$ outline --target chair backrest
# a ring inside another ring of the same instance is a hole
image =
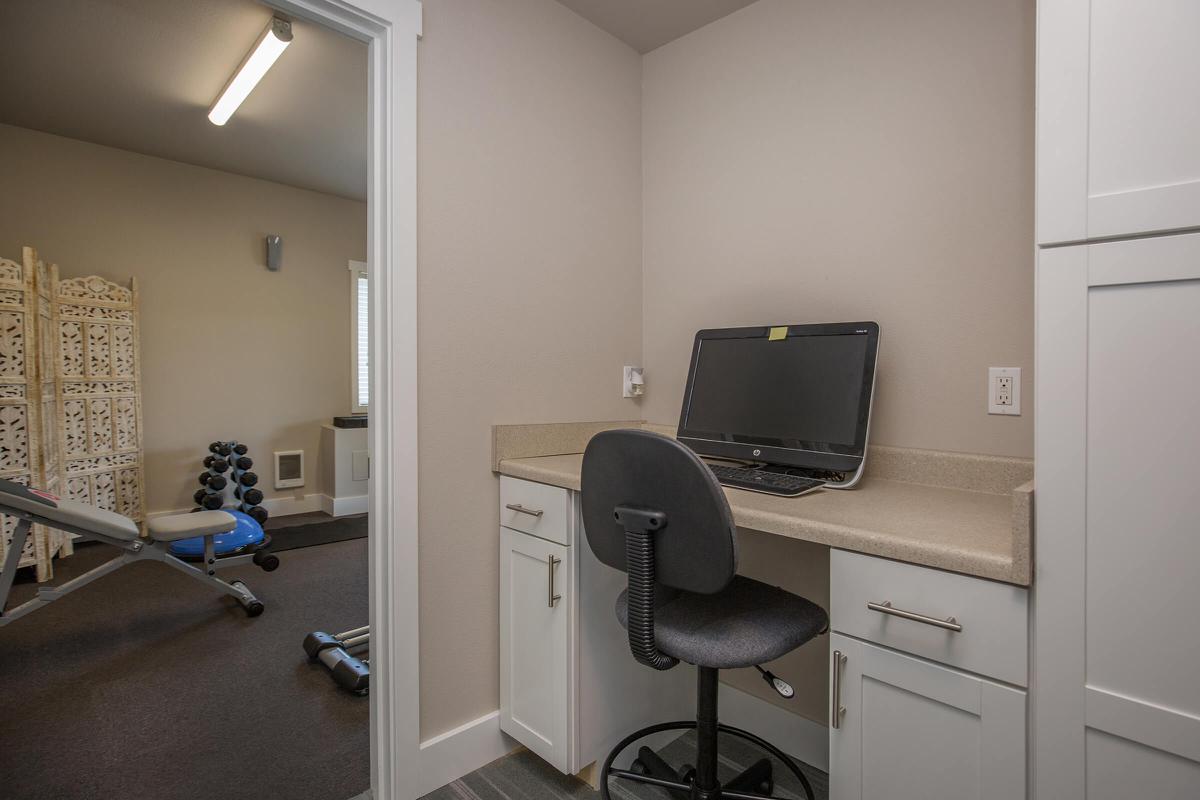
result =
[[[636,509],[654,516],[651,522],[653,543],[653,580],[660,585],[686,591],[709,594],[723,590],[734,577],[737,567],[736,529],[725,494],[709,468],[690,449],[671,438],[642,430],[612,430],[595,435],[585,450],[582,471],[582,512],[587,541],[600,562],[627,572],[627,531],[630,527],[629,512],[624,523],[618,517],[618,509]]]

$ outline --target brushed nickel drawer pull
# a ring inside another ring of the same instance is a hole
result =
[[[556,602],[561,599],[561,595],[555,593],[555,568],[560,562],[560,560],[551,554],[548,558],[548,607],[554,608]]]
[[[505,504],[507,509],[515,512],[532,516],[536,518],[542,517],[545,511],[538,509],[529,509],[524,507],[520,504]]]
[[[841,726],[841,720],[845,713],[845,709],[840,702],[842,670],[847,660],[847,656],[838,650],[833,650],[833,657],[832,671],[831,712],[830,727],[838,730]]]
[[[892,607],[891,601],[885,601],[881,603],[868,602],[866,607],[870,610],[944,629],[956,633],[960,632],[964,629],[953,616],[940,619]]]

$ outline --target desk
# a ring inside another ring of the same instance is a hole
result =
[[[1028,460],[888,448],[871,448],[864,480],[853,490],[823,490],[795,499],[729,488],[725,489],[737,526],[839,548],[1023,586],[1031,583],[1032,503],[1032,464]],[[493,471],[579,492],[582,455],[587,440],[601,429],[642,427],[670,434],[673,429],[637,422],[499,426],[493,432]],[[900,479],[912,475],[917,482]]]
[[[907,754],[905,774],[914,780],[910,791],[895,785],[894,798],[917,797],[939,782],[953,795],[1021,797],[1025,781],[1025,690],[1027,671],[1027,587],[1031,581],[1032,464],[1026,460],[872,447],[864,479],[855,490],[822,490],[796,499],[725,489],[738,527],[830,547],[830,608],[832,635],[822,642],[841,678],[842,696],[829,696],[830,717],[839,723],[816,736],[797,736],[776,743],[817,766],[829,765],[834,798],[861,796],[861,787],[885,778],[897,765],[864,755],[864,735],[886,731],[888,736],[932,745]],[[609,428],[643,427],[670,435],[671,429],[639,422],[498,426],[493,431],[493,470],[501,476],[501,565],[535,561],[542,576],[548,558],[558,559],[570,586],[561,639],[570,653],[562,661],[577,697],[568,695],[563,737],[576,745],[572,757],[547,756],[561,768],[578,768],[599,755],[612,733],[585,710],[620,704],[630,697],[652,698],[639,711],[650,722],[687,714],[687,685],[634,665],[610,608],[625,576],[598,564],[583,541],[578,506],[582,452],[592,434]],[[538,654],[536,664],[553,654],[511,620],[521,598],[508,595],[502,569],[502,685],[530,668],[508,660]],[[868,610],[865,603],[887,600],[898,608],[957,618],[964,629],[957,633]],[[775,709],[754,697],[759,706],[740,700],[734,724],[781,729]],[[533,530],[537,523],[505,509],[506,499],[548,508],[545,518],[562,531]],[[528,630],[551,630],[553,612],[531,611],[540,617]],[[529,731],[514,731],[501,726],[528,745]],[[947,773],[947,762],[965,765]]]

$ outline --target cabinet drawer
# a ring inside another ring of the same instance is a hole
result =
[[[566,489],[504,476],[500,477],[500,501],[499,516],[501,525],[510,529],[527,533],[567,546],[571,545],[571,522],[569,493]]]
[[[835,549],[831,554],[831,626],[836,631],[1020,686],[1027,686],[1027,591],[1023,588]],[[951,630],[933,623],[951,618],[962,630]],[[887,610],[923,617],[917,620]],[[872,609],[869,603],[885,610]]]

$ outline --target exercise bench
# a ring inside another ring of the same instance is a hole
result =
[[[128,517],[80,502],[60,497],[0,478],[0,514],[16,518],[17,522],[0,575],[0,628],[128,564],[140,561],[158,561],[236,599],[249,617],[257,617],[265,608],[242,581],[227,582],[216,576],[217,570],[251,558],[217,558],[214,548],[214,536],[235,529],[237,519],[224,511],[211,510],[153,518],[147,524],[147,536],[143,538],[137,524]],[[58,586],[40,588],[34,598],[10,610],[5,608],[25,542],[35,523],[117,547],[121,552],[109,561]],[[198,565],[188,564],[168,551],[171,542],[194,537],[204,537],[204,558]]]

